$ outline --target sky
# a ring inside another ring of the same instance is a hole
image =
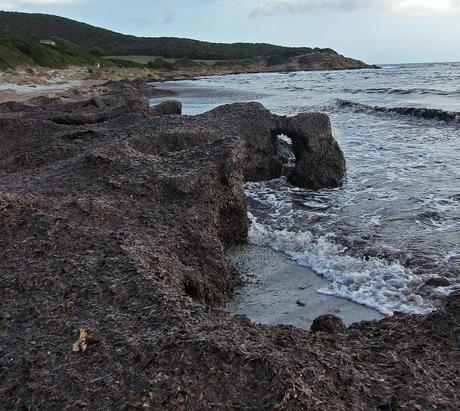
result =
[[[166,36],[183,37],[216,42],[264,42],[290,46],[331,47],[342,54],[376,64],[393,63],[460,61],[460,0],[130,0],[0,0],[0,10],[7,10],[55,14],[119,32],[141,36]]]

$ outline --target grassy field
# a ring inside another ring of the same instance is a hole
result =
[[[115,56],[108,56],[103,58],[112,59],[119,59],[123,60],[130,61],[142,64],[146,64],[158,58],[161,58],[161,56],[136,55],[125,55],[119,56],[113,55]],[[177,59],[165,59],[166,61],[174,63]]]
[[[163,58],[161,56],[139,55],[124,55],[122,56],[109,56],[104,58],[111,59],[119,59],[127,61],[130,61],[142,64],[146,64],[159,58]],[[194,59],[189,59],[192,61],[197,63],[204,64],[211,66],[217,63],[228,63],[228,60],[216,60]],[[173,64],[182,59],[175,58],[164,58],[164,60]]]

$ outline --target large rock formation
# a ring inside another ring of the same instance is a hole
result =
[[[292,149],[296,159],[294,169],[288,169],[288,176],[291,183],[298,186],[316,189],[340,185],[345,173],[345,161],[342,151],[332,135],[330,122],[327,115],[319,113],[307,113],[292,117],[285,117],[272,114],[259,103],[241,103],[222,106],[196,117],[183,116],[159,118],[164,115],[181,113],[181,103],[174,101],[168,101],[152,108],[147,107],[145,99],[133,93],[126,92],[122,94],[118,92],[105,96],[64,103],[58,99],[39,98],[34,101],[34,106],[15,102],[0,104],[0,111],[5,119],[24,119],[39,121],[48,121],[58,125],[75,126],[70,133],[74,138],[93,133],[105,133],[108,128],[122,136],[129,145],[146,154],[157,155],[182,151],[192,147],[203,146],[213,141],[234,140],[242,140],[244,147],[244,157],[243,172],[246,180],[255,181],[280,178],[287,160],[286,153],[280,151],[278,135],[285,134],[292,139]]]
[[[302,187],[317,189],[327,187],[333,188],[340,185],[345,174],[346,168],[345,158],[338,144],[332,135],[331,124],[328,116],[320,113],[304,113],[291,118],[287,118],[285,122],[285,126],[282,131],[292,140],[293,151],[296,158],[295,168],[288,176],[289,181],[293,184]]]
[[[306,113],[292,117],[275,116],[258,103],[239,103],[220,107],[198,117],[198,122],[210,124],[209,130],[216,129],[215,122],[219,121],[218,131],[219,135],[238,136],[244,140],[246,148],[246,157],[244,169],[245,179],[254,181],[278,178],[282,175],[284,166],[287,160],[285,153],[281,152],[277,136],[283,134],[291,139],[293,152],[296,160],[294,169],[287,169],[288,178],[291,183],[298,186],[315,189],[340,186],[346,170],[344,155],[332,135],[330,122],[327,115],[320,113]],[[185,127],[190,127],[188,121]]]
[[[114,84],[107,85],[107,94],[97,99],[42,99],[38,106],[32,104],[0,106],[0,385],[0,409],[371,409],[388,403],[397,408],[454,408],[458,405],[460,296],[452,296],[441,310],[428,316],[396,316],[377,323],[364,323],[336,333],[309,333],[290,327],[258,327],[242,317],[232,317],[218,307],[234,292],[234,273],[224,254],[226,247],[246,241],[247,225],[243,180],[277,177],[282,170],[277,133],[290,134],[298,160],[299,183],[317,187],[339,180],[334,160],[341,156],[328,131],[320,129],[327,119],[317,114],[288,119],[274,116],[258,104],[241,104],[222,107],[200,116],[158,115],[178,111],[178,104],[149,109],[144,98],[136,98],[136,84]],[[325,170],[315,173],[314,160]]]

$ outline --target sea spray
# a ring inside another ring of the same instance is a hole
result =
[[[319,293],[345,298],[378,310],[383,314],[389,315],[396,311],[419,314],[427,313],[434,309],[430,301],[415,293],[414,289],[423,286],[424,282],[423,276],[416,276],[397,262],[389,263],[378,258],[361,259],[345,254],[346,248],[331,242],[327,235],[317,238],[310,232],[299,232],[273,229],[258,222],[256,218],[249,211],[248,216],[251,222],[249,233],[249,240],[253,245],[267,246],[277,251],[285,253],[298,263],[310,268],[331,282],[329,286],[318,290]]]
[[[330,279],[330,286],[321,291],[347,297],[383,311],[425,312],[440,306],[443,297],[460,288],[460,256],[458,240],[460,229],[459,127],[460,107],[458,80],[460,75],[460,63],[385,66],[383,70],[324,72],[300,72],[289,74],[252,74],[203,78],[193,82],[175,82],[164,86],[185,89],[182,100],[187,115],[206,111],[218,104],[230,103],[233,99],[258,101],[279,115],[293,115],[308,111],[320,111],[330,114],[334,134],[347,158],[347,176],[342,187],[331,190],[312,191],[297,189],[281,178],[270,182],[247,182],[246,187],[248,209],[267,232],[253,236],[253,240],[290,252],[297,261],[315,268],[318,273]],[[443,287],[425,283],[432,278],[443,278],[452,285]],[[208,90],[206,95],[193,96],[197,88]],[[339,107],[338,100],[352,103],[350,107]]]

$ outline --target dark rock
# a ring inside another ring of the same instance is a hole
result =
[[[294,169],[288,176],[289,181],[294,185],[307,188],[316,189],[327,187],[336,187],[340,185],[345,174],[346,170],[346,164],[344,156],[338,144],[332,135],[330,120],[327,115],[319,113],[304,113],[288,119],[284,122],[285,127],[282,131],[291,138],[292,142],[293,150],[296,160]]]
[[[153,115],[178,115],[182,114],[182,106],[181,102],[177,101],[167,101],[152,107],[151,110]]]
[[[324,315],[319,317],[314,320],[311,329],[314,332],[337,333],[342,332],[346,330],[346,328],[341,318],[330,314],[328,315]]]
[[[397,399],[392,395],[386,395],[379,397],[376,404],[376,408],[379,410],[390,411],[398,409]]]
[[[441,277],[433,277],[435,278],[431,278],[425,282],[425,285],[433,287],[447,287],[451,284],[449,280],[445,278]]]
[[[331,133],[330,121],[326,115],[317,113],[302,114],[291,118],[282,117],[272,114],[259,103],[243,103],[221,106],[207,113],[193,117],[182,117],[167,119],[155,119],[156,116],[181,115],[182,105],[177,101],[167,101],[150,108],[143,89],[136,93],[133,83],[128,83],[127,91],[123,93],[118,91],[100,96],[81,100],[65,101],[61,99],[52,99],[38,107],[25,104],[12,105],[8,103],[0,105],[0,113],[5,112],[8,117],[16,120],[26,115],[29,120],[41,120],[50,121],[59,126],[70,126],[72,130],[66,130],[66,135],[75,137],[99,135],[109,128],[118,128],[136,137],[127,142],[135,149],[145,154],[155,155],[175,152],[225,139],[241,139],[245,144],[243,167],[244,179],[251,181],[267,180],[280,177],[284,172],[288,174],[289,180],[293,185],[317,189],[323,187],[333,187],[340,184],[345,172],[345,161],[342,153]],[[292,151],[289,145],[280,141],[277,136],[283,132],[292,139]],[[292,160],[295,155],[295,166]]]
[[[285,164],[291,161],[294,163],[295,161],[295,157],[292,150],[292,145],[287,142],[280,139],[278,139],[277,146],[278,144],[277,150],[278,156],[282,162],[284,164]]]
[[[300,300],[297,300],[296,303],[298,306],[304,307],[307,305]]]
[[[359,323],[343,334],[344,326],[337,318],[317,319],[313,328],[328,333],[308,333],[291,326],[268,327],[252,324],[246,319],[232,317],[221,307],[234,294],[236,273],[226,258],[226,247],[246,242],[248,227],[243,180],[279,176],[283,167],[276,138],[284,129],[307,146],[310,137],[319,153],[301,158],[319,159],[323,171],[304,176],[314,186],[328,181],[331,165],[319,157],[324,144],[314,142],[322,132],[301,131],[316,121],[317,116],[295,120],[273,115],[259,104],[241,104],[225,106],[199,116],[155,115],[148,105],[149,84],[123,81],[106,85],[106,94],[79,96],[77,91],[59,100],[0,107],[0,268],[0,409],[66,409],[80,401],[96,409],[207,409],[211,408],[268,409],[373,409],[380,394],[394,392],[402,409],[455,409],[458,404],[458,330],[460,326],[460,294],[453,294],[439,310],[426,316],[397,315],[378,322]],[[70,352],[79,329],[90,330],[87,351],[79,357]],[[55,123],[54,118],[71,120]]]
[[[295,158],[295,166],[288,176],[290,182],[296,186],[317,189],[324,187],[335,187],[340,185],[346,170],[343,153],[332,135],[330,122],[327,115],[319,113],[306,113],[290,118],[273,115],[259,103],[240,103],[220,107],[197,117],[206,118],[209,122],[209,117],[216,119],[221,118],[227,125],[229,135],[231,127],[245,140],[247,153],[244,172],[246,180],[255,181],[271,179],[280,177],[283,172],[283,165],[288,164],[292,157],[288,154],[289,146],[279,141],[278,135],[284,134],[291,138],[293,151]]]

